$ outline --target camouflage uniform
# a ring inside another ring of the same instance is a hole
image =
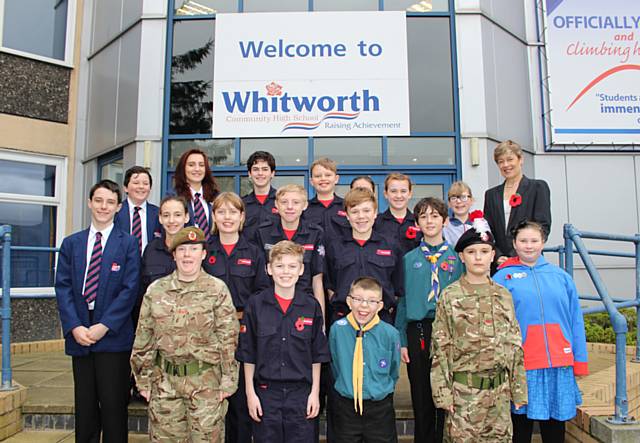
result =
[[[224,442],[224,420],[228,402],[219,400],[220,391],[232,394],[237,389],[238,375],[238,364],[234,357],[239,331],[239,325],[229,291],[224,282],[202,271],[194,282],[178,281],[177,271],[154,282],[148,289],[144,297],[131,360],[132,367],[139,389],[151,392],[149,407],[150,437],[152,441],[186,442],[191,441]],[[200,369],[198,374],[183,376],[170,374],[162,368],[163,362],[179,365],[202,362],[206,367]]]
[[[445,423],[445,439],[456,442],[511,442],[512,426],[510,415],[510,400],[519,404],[527,403],[527,389],[520,330],[516,319],[511,295],[505,288],[492,282],[480,285],[470,285],[464,277],[443,290],[437,308],[433,329],[432,352],[434,356],[431,374],[431,381],[434,401],[437,407],[445,409],[454,405],[454,414],[448,413]]]

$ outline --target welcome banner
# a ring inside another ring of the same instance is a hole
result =
[[[372,136],[395,135],[409,135],[409,111],[406,24],[406,17],[403,11],[389,12],[316,12],[217,14],[215,36],[213,134],[214,138],[247,137]]]
[[[627,0],[546,0],[546,27],[552,130],[552,142],[556,144],[627,144],[640,143],[640,2]]]

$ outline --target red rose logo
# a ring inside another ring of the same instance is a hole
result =
[[[270,96],[281,96],[282,94],[282,86],[272,81],[272,82],[266,85],[267,95]]]
[[[414,226],[409,226],[406,231],[405,234],[406,238],[409,239],[416,239],[419,229]]]
[[[512,208],[518,207],[522,202],[522,198],[520,194],[516,193],[511,196],[509,200],[509,203]]]
[[[481,218],[485,218],[484,217],[483,211],[479,210],[473,210],[469,215],[469,221],[472,222],[477,219]]]

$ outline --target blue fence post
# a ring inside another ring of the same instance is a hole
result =
[[[636,300],[638,304],[636,306],[636,347],[635,356],[631,361],[635,363],[640,363],[640,234],[636,234],[635,249],[635,274],[636,280]]]
[[[10,333],[11,335],[11,308],[10,293],[11,261],[10,257],[11,245],[11,225],[2,225],[0,228],[0,235],[3,244],[2,253],[2,272],[3,276],[2,287],[2,308],[1,312],[2,322],[2,373],[0,390],[5,391],[15,389],[12,385],[11,352]]]
[[[573,273],[574,269],[573,260],[573,244],[570,233],[573,228],[572,224],[566,224],[563,226],[564,248],[564,252],[565,270],[572,278],[574,277]]]

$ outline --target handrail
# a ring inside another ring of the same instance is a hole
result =
[[[592,282],[604,307],[586,308],[582,310],[583,314],[607,311],[616,337],[616,388],[614,416],[607,420],[614,424],[628,424],[636,422],[628,416],[628,406],[626,376],[626,335],[628,328],[626,319],[617,309],[627,307],[635,307],[637,315],[637,326],[636,349],[634,362],[640,362],[640,235],[632,236],[579,231],[572,224],[565,224],[563,228],[564,246],[545,248],[545,251],[559,253],[560,264],[573,278],[574,268],[574,252],[579,255]],[[625,300],[615,299],[611,297],[595,265],[591,259],[591,255],[600,255],[629,258],[635,258],[636,284],[635,300]],[[633,242],[635,247],[635,254],[612,251],[590,250],[584,245],[583,238],[616,241]],[[581,297],[581,299],[594,300],[596,297]]]
[[[2,278],[2,290],[3,288],[1,313],[2,321],[2,370],[0,391],[6,391],[15,389],[12,383],[11,352],[11,303],[10,299],[11,275],[11,259],[10,255],[11,247],[11,237],[12,229],[10,225],[2,225],[0,228],[0,237],[2,240],[2,244],[8,247],[2,251]]]

